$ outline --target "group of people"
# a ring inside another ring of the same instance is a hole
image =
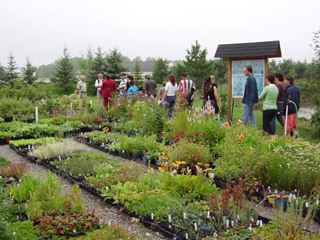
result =
[[[294,78],[289,74],[284,77],[282,73],[277,73],[266,76],[266,85],[259,97],[256,80],[253,74],[252,66],[248,65],[244,67],[244,73],[247,78],[244,90],[243,101],[242,99],[243,107],[243,125],[247,125],[249,119],[252,126],[256,127],[256,120],[254,114],[254,104],[258,103],[259,99],[263,101],[263,130],[270,135],[274,135],[276,131],[276,124],[275,120],[277,119],[283,128],[286,129],[286,134],[289,135],[297,136],[297,111],[299,110],[300,98],[300,91],[298,87],[294,85]]]
[[[113,104],[113,99],[117,91],[119,91],[120,95],[124,97],[130,98],[132,99],[138,96],[138,92],[141,91],[145,92],[147,96],[152,97],[152,98],[156,97],[156,92],[157,86],[154,80],[150,80],[150,76],[146,75],[144,84],[141,90],[136,85],[135,87],[134,77],[130,75],[126,76],[125,74],[121,74],[121,78],[120,82],[119,87],[117,87],[115,81],[111,79],[110,75],[106,75],[106,79],[103,79],[103,75],[99,72],[98,77],[95,82],[95,86],[97,91],[97,107],[99,106],[102,98],[103,98],[104,106],[107,111]],[[85,77],[81,75],[81,80],[77,84],[78,93],[82,99],[82,96],[87,94],[87,87],[85,81]]]

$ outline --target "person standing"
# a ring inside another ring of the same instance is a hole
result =
[[[104,106],[107,111],[108,111],[108,105],[110,105],[110,109],[112,107],[113,103],[112,99],[115,94],[117,87],[114,80],[111,79],[110,75],[106,75],[106,79],[103,82],[101,87],[100,92],[102,92],[102,96],[104,100]]]
[[[279,91],[277,99],[277,113],[271,122],[272,129],[272,133],[275,134],[276,130],[276,123],[275,119],[277,118],[278,121],[281,125],[284,129],[283,116],[280,112],[283,107],[284,101],[284,95],[286,87],[286,86],[284,83],[284,77],[282,73],[274,73],[275,83]]]
[[[126,76],[123,72],[120,77],[121,79],[118,89],[119,91],[120,89],[120,93],[122,96],[126,96],[127,91],[126,91],[125,87],[126,88],[127,81]]]
[[[202,110],[205,110],[213,115],[216,113],[216,107],[218,104],[216,103],[219,103],[220,109],[221,107],[221,103],[218,95],[216,86],[214,83],[214,78],[210,76],[210,77],[205,78],[202,88],[202,95],[204,98],[203,103]],[[208,106],[208,101],[210,101],[211,111],[210,110]]]
[[[130,96],[131,98],[132,99],[136,98],[138,97],[138,93],[139,91],[138,87],[135,86],[134,80],[131,80],[129,84],[130,84],[130,89],[129,87],[127,95],[129,99]]]
[[[85,78],[82,74],[81,79],[77,84],[78,95],[79,95],[81,99],[83,95],[87,95],[86,83],[85,82]]]
[[[254,103],[258,103],[258,92],[256,80],[252,72],[252,68],[249,64],[244,67],[244,75],[248,77],[247,78],[244,90],[243,101],[242,99],[243,107],[243,125],[247,125],[249,119],[250,119],[251,125],[256,128],[256,120],[254,114]]]
[[[268,75],[266,79],[267,86],[265,87],[259,97],[260,100],[263,100],[263,130],[270,135],[274,135],[271,124],[271,120],[276,116],[277,112],[277,107],[276,102],[278,95],[279,90],[278,89],[274,83],[275,82],[274,75]]]
[[[156,93],[157,85],[155,81],[150,79],[150,76],[149,75],[145,75],[145,80],[143,86],[143,90],[148,96],[149,97],[154,98],[156,97]]]
[[[100,90],[103,82],[103,77],[102,79],[103,75],[100,73],[98,74],[98,78],[95,82],[95,86],[97,90],[97,107],[99,106],[102,98]]]
[[[286,133],[288,136],[292,130],[293,136],[293,137],[297,137],[298,132],[297,131],[297,111],[299,110],[300,100],[300,89],[296,86],[294,85],[294,81],[293,77],[289,74],[287,74],[284,81],[287,86],[284,96],[284,104],[281,111],[284,115],[288,114],[284,119],[284,125],[286,129]],[[288,112],[286,112],[286,107],[288,107]]]
[[[188,79],[186,73],[182,73],[181,76],[182,79],[179,84],[179,90],[181,97],[185,99],[189,107],[192,107],[192,105],[194,97],[194,92],[196,89],[196,87],[192,80]]]
[[[169,118],[172,118],[172,114],[173,108],[175,104],[176,98],[176,94],[178,90],[178,87],[176,83],[176,78],[174,74],[170,74],[168,77],[169,81],[166,84],[161,103],[162,105],[164,101],[166,102],[166,106],[168,109],[168,114]]]

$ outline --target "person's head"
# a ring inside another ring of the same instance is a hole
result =
[[[184,71],[181,75],[182,80],[183,79],[187,78],[187,75]]]
[[[167,81],[163,81],[162,86],[163,84],[163,87],[166,85]]]
[[[212,79],[210,75],[208,78],[207,76],[204,80],[202,87],[203,94],[206,95],[209,90],[210,90],[212,82]]]
[[[128,75],[127,77],[128,81],[134,81],[134,77],[132,75]]]
[[[271,74],[267,76],[266,79],[267,83],[270,84],[271,83],[272,85],[275,81],[274,75]]]
[[[100,78],[101,80],[103,76],[100,72],[98,75],[99,80]]]
[[[134,80],[130,80],[130,86],[134,86],[135,84]]]
[[[110,75],[106,75],[106,79],[111,79],[111,76]]]
[[[292,84],[294,81],[293,77],[289,74],[288,73],[285,77],[285,83],[288,85]]]
[[[120,76],[121,79],[124,80],[126,76],[123,72]]]
[[[276,83],[283,82],[284,81],[284,77],[283,74],[279,72],[280,73],[276,73],[274,74],[275,82]]]
[[[150,76],[149,75],[145,75],[145,80],[150,80]]]
[[[80,78],[84,83],[85,80],[85,76],[82,75]]]
[[[252,75],[252,71],[253,71],[251,66],[250,65],[246,65],[244,68],[244,72],[245,76],[251,76]]]
[[[170,74],[168,77],[169,80],[174,87],[176,83],[176,78],[174,74]]]
[[[211,81],[212,79],[211,83],[214,83],[215,82],[215,78],[214,75],[210,75]]]

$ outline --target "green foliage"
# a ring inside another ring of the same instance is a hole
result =
[[[136,60],[134,66],[132,70],[133,70],[134,79],[137,80],[141,80],[142,78],[142,71],[141,66],[138,60]]]
[[[217,84],[223,84],[227,83],[227,79],[226,77],[228,69],[228,65],[226,60],[225,62],[223,59],[214,59],[210,61],[213,66],[213,69],[211,74],[209,75],[214,75],[215,79]]]
[[[88,232],[86,236],[82,236],[75,239],[74,238],[70,238],[70,240],[90,240],[88,239],[94,240],[101,239],[116,240],[121,239],[126,240],[133,239],[133,240],[137,238],[135,238],[127,232],[124,228],[116,226],[117,225],[105,225],[107,226],[103,226],[102,228],[89,233]]]
[[[315,112],[312,116],[311,122],[312,123],[310,124],[315,126],[315,131],[314,131],[312,136],[315,138],[320,138],[320,106],[318,106]]]
[[[122,63],[124,60],[123,56],[120,51],[116,48],[109,50],[109,52],[106,56],[105,59],[107,66],[107,73],[111,74],[112,76],[110,77],[115,78],[120,78],[120,74],[126,71],[128,71],[128,69],[122,65]]]
[[[41,231],[37,229],[34,226],[31,221],[20,221],[13,223],[8,229],[8,233],[13,236],[16,238],[14,239],[25,240],[31,240],[42,239],[41,236]],[[14,232],[14,236],[13,234]]]
[[[168,60],[166,59],[159,58],[154,62],[153,69],[152,78],[157,82],[155,83],[160,83],[160,84],[164,81],[166,81],[169,74],[168,67],[169,69]]]
[[[8,65],[6,69],[5,79],[4,80],[11,83],[12,80],[18,78],[19,76],[19,72],[17,70],[19,69],[12,53],[11,51],[10,54],[8,58]]]
[[[32,64],[29,59],[28,57],[26,60],[27,61],[26,65],[27,66],[21,69],[23,74],[24,74],[24,78],[23,78],[26,82],[28,84],[33,84],[36,79],[37,79],[34,74],[35,74],[36,70],[36,67],[32,66]]]
[[[74,68],[72,64],[72,61],[68,50],[65,46],[63,49],[63,55],[56,63],[56,70],[54,75],[57,79],[56,78],[57,83],[63,87],[65,89],[63,90],[68,90],[71,84],[73,84],[75,81],[74,72]]]
[[[13,118],[13,120],[17,121],[25,121],[34,118],[35,112],[35,108],[31,101],[27,99],[7,98],[5,97],[1,99],[0,112],[0,116],[5,119],[8,118]]]
[[[187,73],[189,78],[194,80],[194,84],[195,83],[197,88],[200,89],[202,85],[203,79],[207,76],[209,76],[212,70],[212,65],[209,60],[208,62],[206,59],[208,53],[206,48],[202,51],[201,46],[197,40],[195,45],[191,45],[191,50],[187,49],[186,61],[185,59],[183,62],[187,69]]]

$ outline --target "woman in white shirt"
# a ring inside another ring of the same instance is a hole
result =
[[[173,106],[175,105],[176,97],[176,92],[178,91],[178,87],[176,83],[176,78],[174,74],[170,74],[168,77],[169,81],[166,84],[165,89],[161,103],[166,102],[166,105],[168,109],[168,112],[169,118],[172,118],[172,114]]]

